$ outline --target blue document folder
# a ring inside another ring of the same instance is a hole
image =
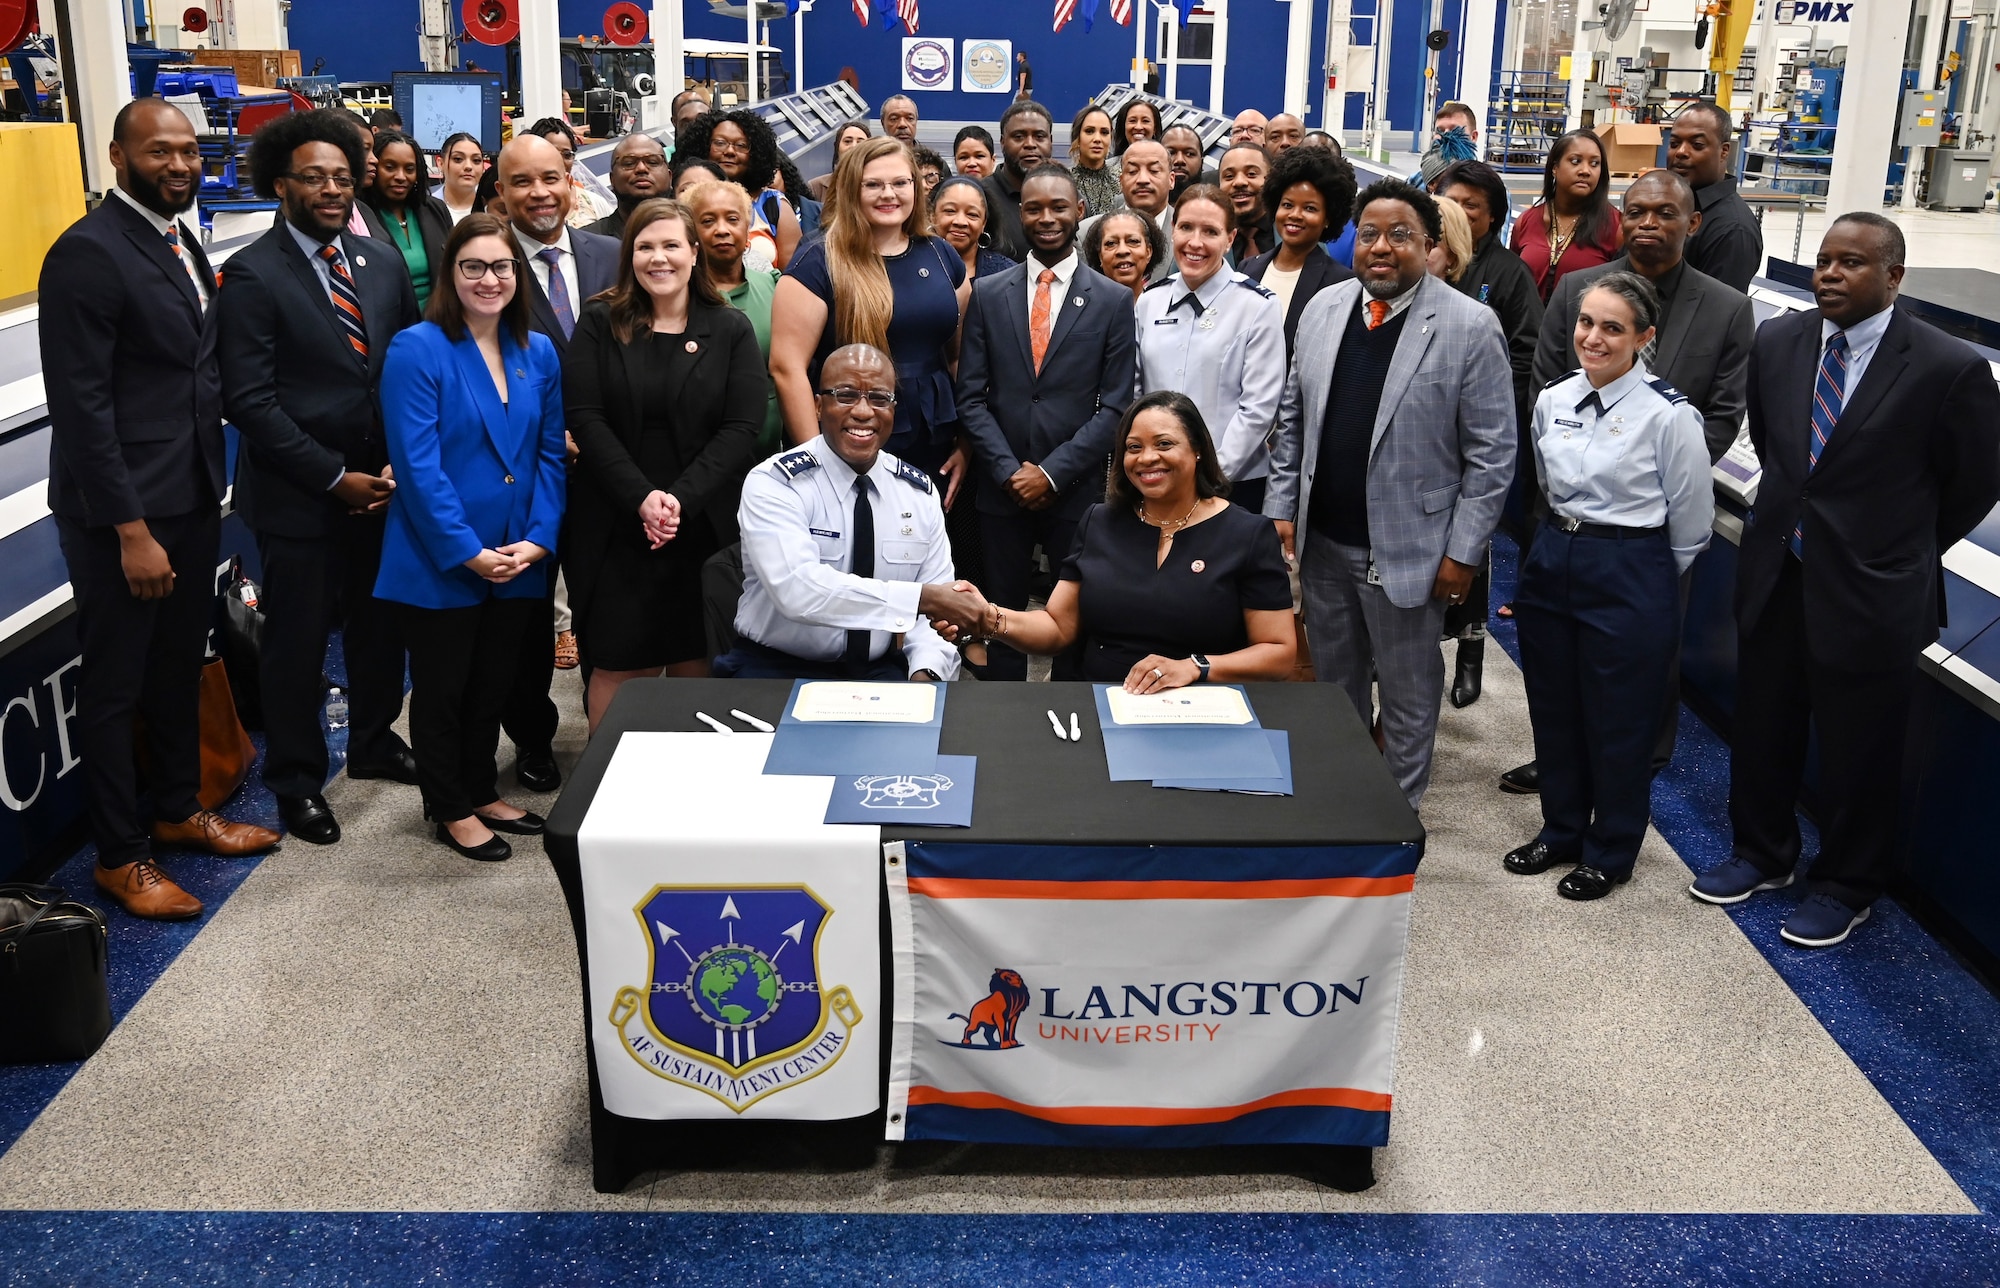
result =
[[[810,681],[798,680],[788,698],[763,769],[766,775],[868,775],[929,774],[935,770],[948,685],[938,684],[932,719],[926,724],[800,721],[793,715],[801,687]]]
[[[1097,685],[1094,692],[1105,747],[1109,776],[1112,781],[1174,779],[1274,779],[1280,776],[1280,766],[1263,729],[1254,723],[1246,725],[1168,725],[1118,726],[1112,719],[1108,697],[1110,686]]]
[[[1291,762],[1289,754],[1289,735],[1285,730],[1263,730],[1281,772],[1275,778],[1257,779],[1212,778],[1154,779],[1154,787],[1289,796],[1294,794]]]
[[[893,775],[842,775],[836,779],[824,821],[829,824],[869,824],[891,826],[971,827],[976,775],[976,757],[940,755],[932,773]]]

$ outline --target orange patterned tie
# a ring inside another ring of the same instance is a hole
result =
[[[1055,279],[1056,275],[1053,270],[1044,268],[1037,278],[1037,287],[1032,306],[1030,321],[1032,354],[1035,371],[1039,374],[1050,339],[1051,325],[1051,302],[1050,285]]]
[[[1368,326],[1370,330],[1376,329],[1386,321],[1390,306],[1386,301],[1375,299],[1370,299],[1367,304],[1369,316]]]

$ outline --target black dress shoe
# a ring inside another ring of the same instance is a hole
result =
[[[1482,685],[1484,639],[1462,639],[1457,643],[1455,674],[1449,697],[1454,708],[1463,709],[1479,699]]]
[[[1538,762],[1532,760],[1502,774],[1499,783],[1501,791],[1514,794],[1539,794],[1539,769]]]
[[[1577,854],[1557,852],[1544,842],[1538,839],[1507,853],[1503,859],[1503,866],[1512,874],[1528,876],[1538,875],[1557,865],[1577,862]]]
[[[1585,901],[1599,899],[1610,893],[1612,889],[1629,881],[1631,874],[1629,870],[1614,876],[1588,865],[1579,865],[1559,882],[1557,889],[1562,898],[1577,901]]]
[[[515,770],[516,778],[521,787],[531,792],[543,794],[554,792],[561,786],[561,776],[552,752],[547,750],[536,752],[518,752]]]
[[[498,835],[492,836],[485,842],[475,846],[468,846],[458,842],[444,823],[437,823],[436,828],[436,838],[464,857],[483,862],[503,861],[511,858],[512,850],[508,843]]]
[[[347,768],[348,778],[360,780],[378,779],[413,785],[417,783],[417,765],[412,752],[406,746],[395,750],[387,760],[366,762],[350,761]]]
[[[545,828],[545,818],[532,812],[524,811],[520,818],[507,819],[478,815],[480,819],[490,830],[518,835],[542,835]]]
[[[281,820],[286,833],[308,843],[326,845],[338,842],[341,837],[340,827],[323,797],[313,795],[301,797],[278,796],[278,803]]]

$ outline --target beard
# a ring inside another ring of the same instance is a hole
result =
[[[1363,279],[1363,289],[1371,297],[1377,299],[1391,299],[1401,294],[1407,289],[1399,278],[1393,278],[1381,282],[1371,279]]]
[[[166,218],[172,218],[192,207],[199,190],[199,180],[190,185],[187,197],[177,202],[168,199],[159,185],[148,180],[134,167],[128,166],[124,176],[127,187],[141,205]]]

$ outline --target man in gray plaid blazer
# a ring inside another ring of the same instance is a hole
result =
[[[1500,514],[1515,462],[1514,402],[1506,341],[1494,311],[1425,273],[1426,252],[1442,236],[1438,208],[1430,196],[1401,180],[1382,180],[1362,192],[1356,206],[1355,278],[1316,295],[1300,319],[1295,357],[1281,406],[1264,511],[1298,560],[1309,643],[1319,680],[1341,684],[1366,722],[1371,717],[1371,680],[1380,691],[1380,738],[1389,767],[1414,809],[1426,792],[1445,672],[1439,642],[1445,609],[1465,596]]]

